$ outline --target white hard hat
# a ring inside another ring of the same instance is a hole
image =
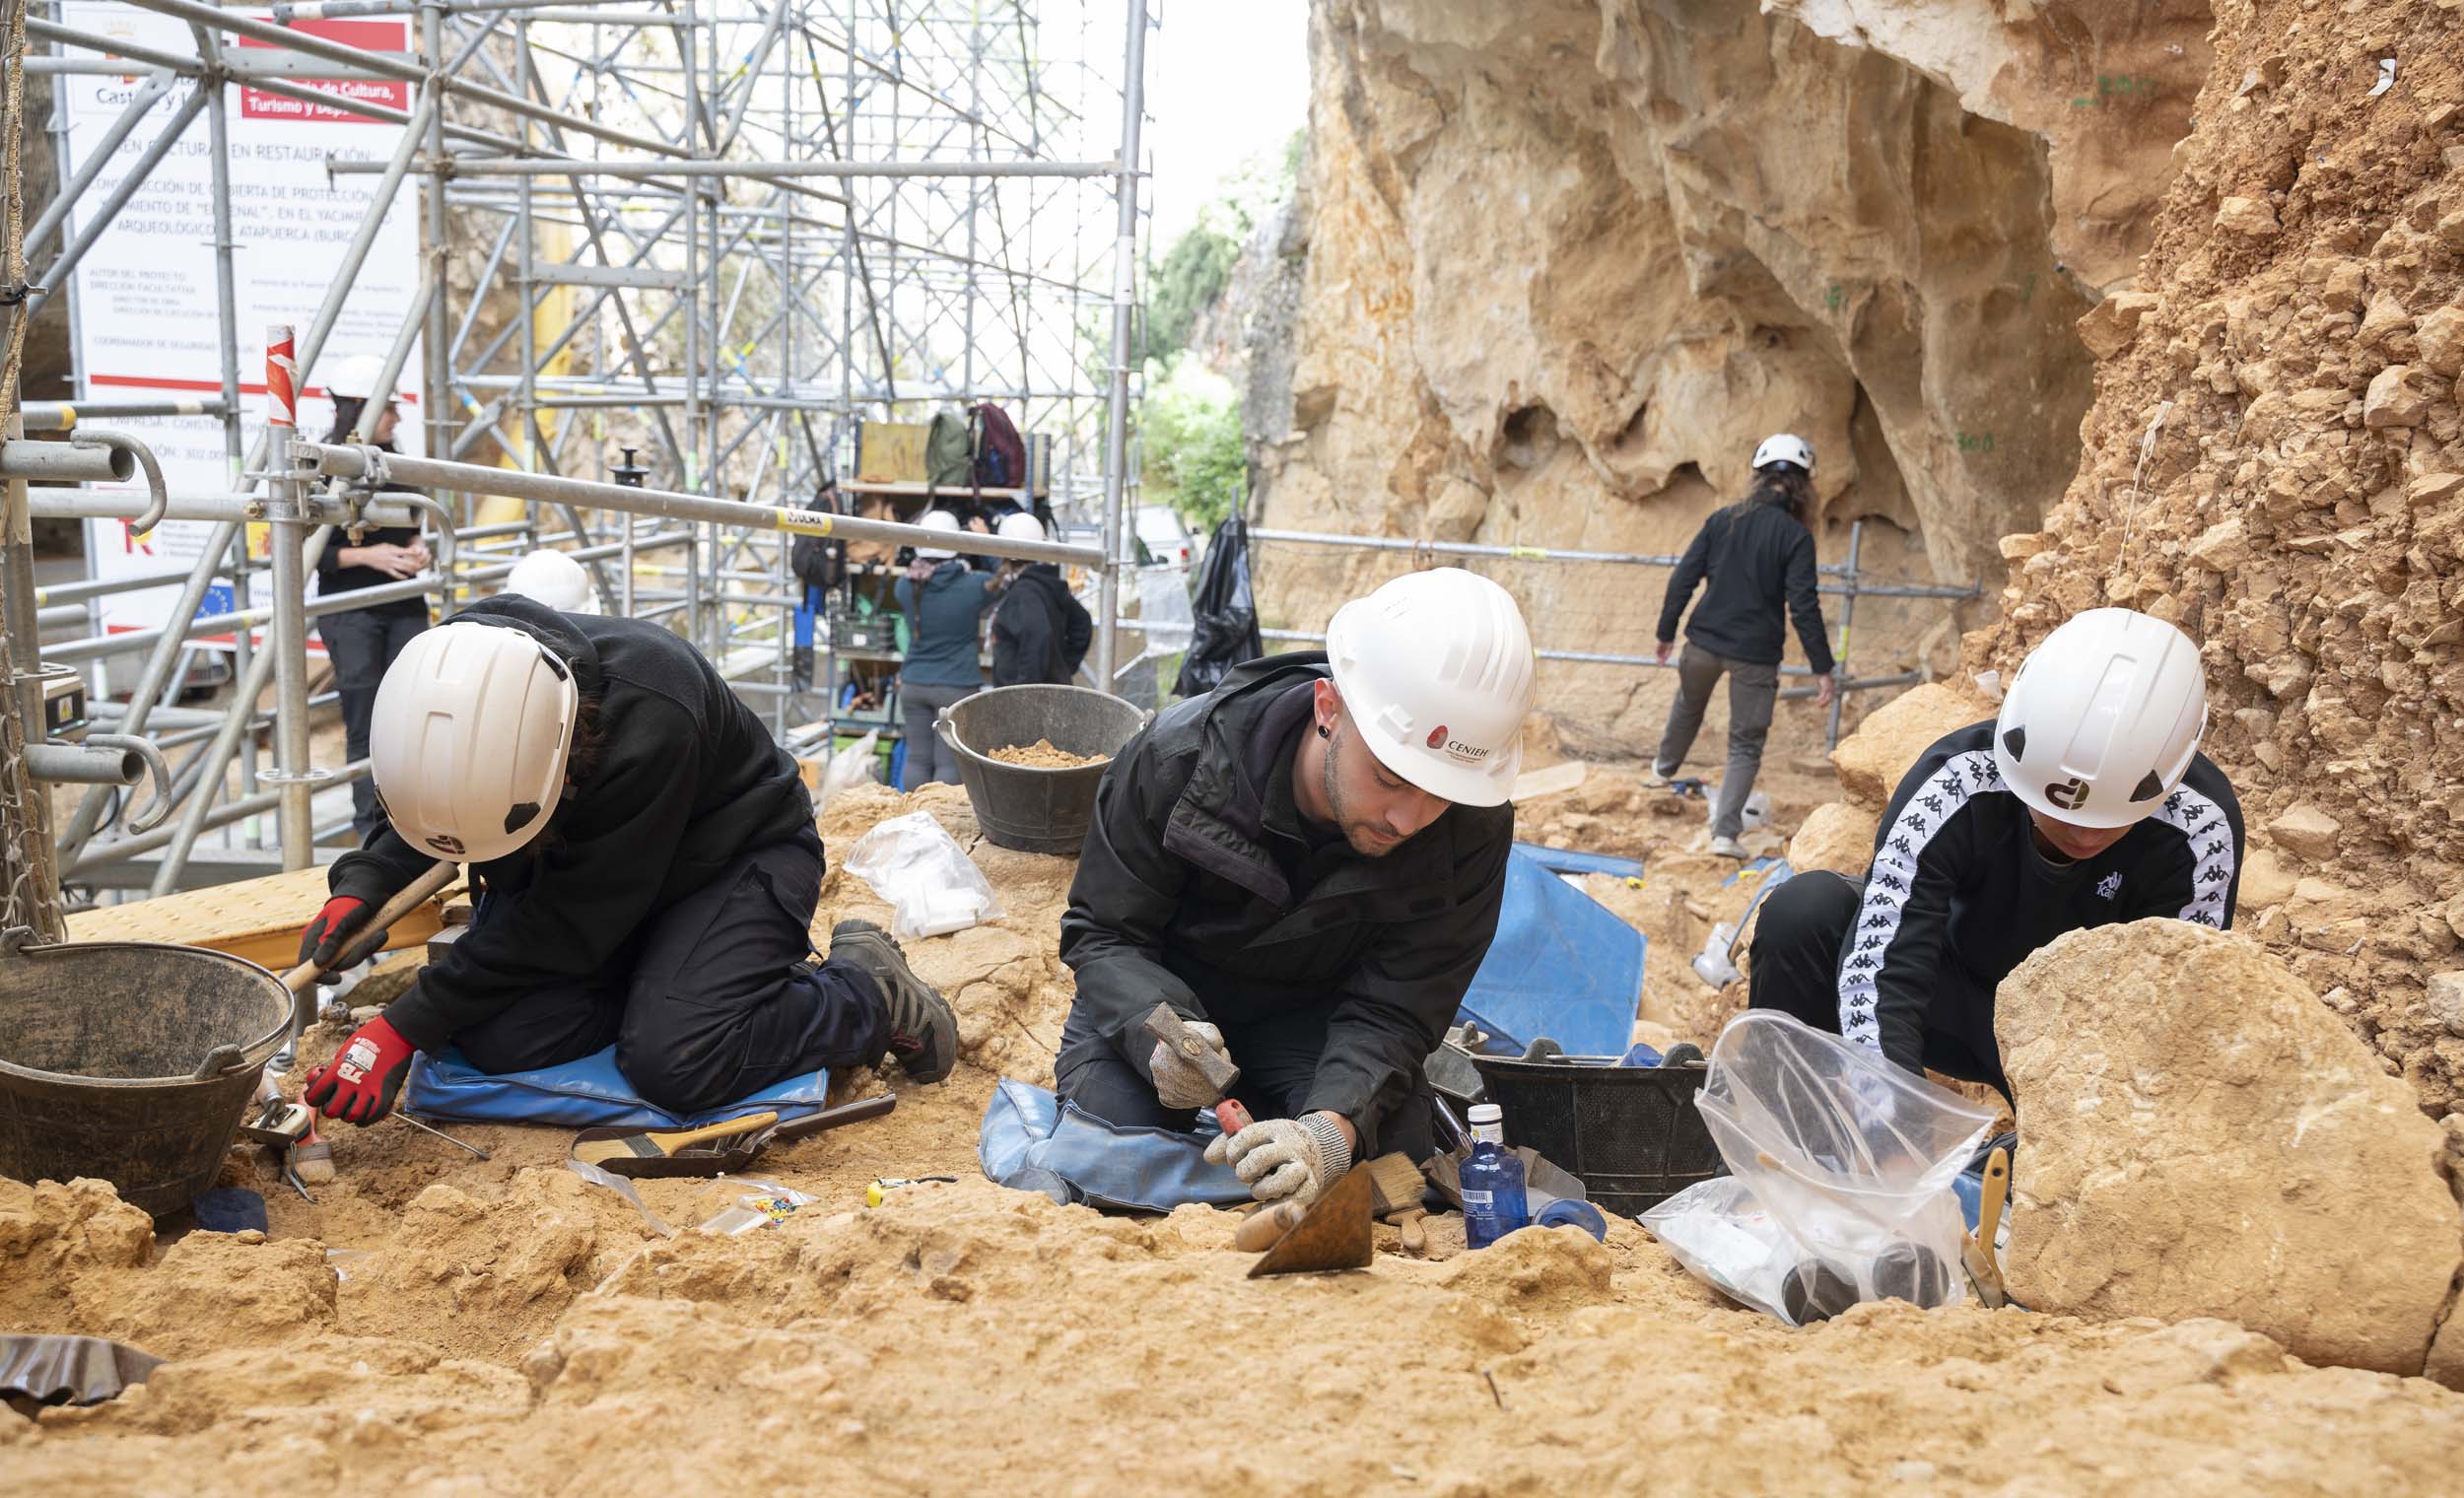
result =
[[[383,361],[376,356],[360,355],[341,360],[324,383],[327,394],[332,397],[366,400],[383,373]]]
[[[547,824],[560,799],[580,698],[570,666],[524,630],[472,621],[449,622],[413,638],[383,676],[376,695],[371,729],[371,770],[380,801],[395,831],[412,847],[457,862],[483,862],[507,855],[530,842]]]
[[[956,534],[962,530],[962,525],[955,513],[945,510],[934,509],[926,511],[919,522],[924,528]],[[915,553],[921,559],[937,561],[953,559],[956,555],[955,549],[919,545]]]
[[[1463,570],[1443,568],[1409,574],[1340,607],[1329,626],[1327,648],[1335,684],[1372,754],[1393,774],[1452,803],[1490,807],[1507,801],[1520,767],[1523,725],[1535,691],[1536,661],[1525,621],[1514,599],[1497,583]]]
[[[503,582],[503,591],[524,596],[558,611],[577,614],[593,614],[597,612],[588,576],[582,565],[562,551],[546,548],[531,551],[517,561]]]
[[[1751,468],[1757,472],[1776,463],[1791,463],[1809,476],[1814,471],[1815,461],[1814,451],[1809,443],[1795,435],[1783,433],[1768,437],[1758,445],[1752,457]]]
[[[1003,515],[998,523],[996,532],[1000,539],[1013,540],[1044,541],[1046,533],[1040,520],[1031,512],[1020,511]]]
[[[2188,771],[2204,731],[2207,696],[2198,648],[2182,632],[2164,621],[2122,607],[2084,611],[2061,625],[2027,656],[2004,698],[1994,734],[1994,760],[2006,783],[2024,803],[2050,818],[2084,828],[2126,828],[2156,811]]]

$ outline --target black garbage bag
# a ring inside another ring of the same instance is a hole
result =
[[[1231,668],[1264,654],[1251,583],[1245,519],[1236,514],[1217,525],[1202,565],[1193,606],[1195,624],[1193,637],[1174,689],[1183,698],[1198,696],[1217,687]]]

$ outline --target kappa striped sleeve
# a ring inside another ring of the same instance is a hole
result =
[[[1920,1014],[1946,937],[1950,890],[1936,844],[1947,824],[1978,793],[2001,789],[2002,780],[1989,751],[1972,751],[1950,756],[1918,788],[1899,803],[1888,828],[1880,839],[1857,921],[1838,976],[1842,1035],[1852,1041],[1888,1053],[1882,1029],[1887,1010],[1894,1030],[1906,1028],[1900,1010],[1913,1000]]]
[[[2188,843],[2192,866],[2187,900],[2177,912],[2176,919],[2223,930],[2229,925],[2238,867],[2237,835],[2224,805],[2185,783],[2167,795],[2156,817],[2164,824],[2181,831]]]

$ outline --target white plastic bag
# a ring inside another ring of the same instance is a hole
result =
[[[1643,1215],[1644,1224],[1693,1271],[1734,1297],[1797,1325],[1858,1301],[1897,1297],[1928,1307],[1956,1304],[1967,1296],[1960,1252],[1964,1223],[1951,1186],[1993,1121],[1992,1113],[1886,1061],[1880,1054],[1772,1011],[1749,1011],[1730,1024],[1715,1045],[1697,1105],[1732,1176],[1692,1187]]]
[[[816,813],[825,809],[836,794],[856,785],[874,783],[879,733],[878,729],[867,732],[854,743],[832,754],[825,767],[813,798]]]
[[[1006,914],[991,886],[952,838],[929,813],[918,812],[882,821],[858,841],[844,864],[894,909],[893,934],[901,938],[936,935],[960,930]]]

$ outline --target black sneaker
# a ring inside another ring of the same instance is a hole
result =
[[[954,1012],[940,993],[912,973],[897,942],[883,929],[867,920],[850,919],[833,926],[830,957],[850,961],[873,978],[886,1006],[889,1029],[889,1055],[915,1083],[927,1084],[943,1081],[955,1066],[957,1028]]]

